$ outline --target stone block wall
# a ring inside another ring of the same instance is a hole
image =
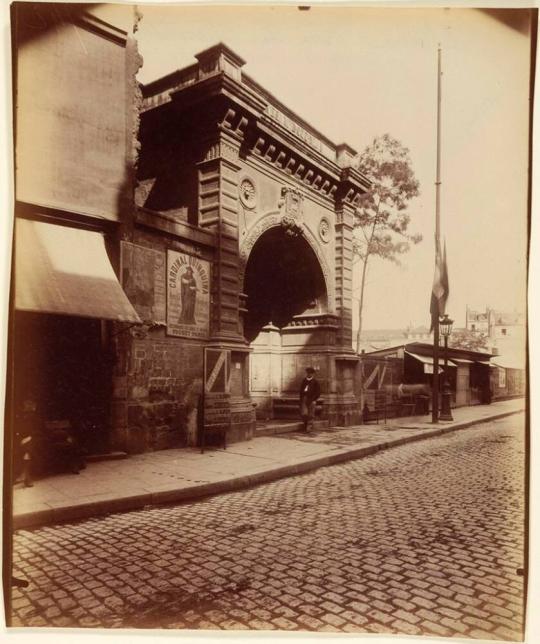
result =
[[[202,349],[200,345],[189,344],[176,338],[154,338],[150,333],[147,338],[134,340],[127,379],[128,395],[128,431],[130,451],[147,451],[196,443],[197,413],[198,403],[202,388]]]
[[[187,342],[177,338],[168,338],[162,329],[148,331],[144,338],[139,330],[138,336],[123,340],[121,351],[125,356],[117,364],[117,374],[114,379],[112,424],[113,428],[113,447],[132,453],[136,453],[196,444],[197,438],[198,409],[202,388],[203,352],[201,344]]]

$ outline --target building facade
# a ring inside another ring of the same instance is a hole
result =
[[[243,71],[244,61],[222,43],[196,55],[196,64],[144,86],[140,134],[141,151],[138,171],[137,202],[132,237],[123,244],[124,285],[140,315],[152,324],[147,334],[136,341],[133,351],[149,368],[137,369],[138,399],[127,402],[133,417],[148,412],[155,400],[180,400],[187,419],[183,439],[190,445],[197,439],[193,404],[202,397],[205,423],[231,423],[230,438],[236,440],[252,436],[257,418],[297,417],[298,388],[307,365],[315,368],[323,390],[323,415],[333,423],[349,424],[360,419],[360,403],[353,388],[357,359],[352,349],[351,312],[352,237],[354,204],[370,184],[353,166],[356,152],[346,144],[335,145],[277,100]],[[145,278],[133,281],[133,289],[126,283],[135,266],[144,266]],[[161,357],[166,355],[165,377]]]
[[[136,18],[132,6],[120,6],[24,3],[13,3],[11,16],[14,66],[15,174],[15,202],[13,295],[9,340],[12,367],[9,372],[7,401],[12,427],[17,428],[23,406],[35,409],[35,428],[46,432],[54,423],[85,430],[86,449],[95,453],[111,450],[118,439],[112,428],[118,426],[112,392],[118,388],[118,370],[122,360],[117,344],[123,332],[141,320],[120,285],[120,241],[133,213],[134,164],[136,153],[135,136],[138,126],[136,73],[141,63],[134,37]],[[50,443],[50,436],[44,436],[43,445]]]
[[[380,382],[385,385],[423,385],[431,391],[434,370],[433,357],[433,344],[414,342],[364,354],[363,358],[369,366],[369,372],[364,372],[364,383],[376,383],[378,379],[369,377],[376,366],[381,371],[383,365],[388,376]],[[478,404],[488,403],[492,400],[493,391],[491,387],[492,369],[490,361],[492,357],[491,353],[449,348],[446,373],[452,394],[452,403],[455,407]],[[444,355],[439,355],[439,375],[444,374]],[[397,361],[402,364],[397,371],[395,365],[392,371],[389,366]],[[393,375],[392,383],[388,383],[388,377]],[[401,380],[396,382],[396,376],[400,376]]]
[[[467,330],[487,335],[490,341],[496,341],[501,338],[513,337],[523,339],[525,335],[526,319],[524,314],[517,312],[503,312],[488,308],[482,312],[466,308],[466,326]]]
[[[524,371],[526,367],[527,341],[527,326],[526,317],[523,313],[515,312],[504,312],[495,310],[488,307],[483,313],[466,308],[466,328],[471,332],[485,335],[488,350],[494,354],[502,367]]]
[[[322,390],[322,415],[332,423],[347,424],[361,421],[361,401],[354,388],[358,359],[352,349],[351,312],[352,236],[354,206],[370,182],[354,167],[355,151],[346,144],[335,145],[277,100],[243,71],[244,61],[222,43],[197,55],[195,64],[140,88],[135,77],[141,62],[133,35],[137,20],[128,6],[118,8],[127,24],[120,28],[99,6],[60,8],[15,5],[13,22],[16,45],[17,184],[14,305],[13,318],[14,409],[30,396],[37,400],[41,425],[65,421],[90,431],[89,451],[134,453],[183,445],[196,445],[203,429],[227,429],[229,442],[252,437],[257,419],[298,417],[298,389],[306,367],[315,367]]]

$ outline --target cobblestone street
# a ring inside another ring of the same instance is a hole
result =
[[[13,626],[35,626],[206,629],[252,629],[419,634],[514,640],[522,638],[524,490],[523,473],[523,414],[429,440],[404,445],[370,457],[239,492],[231,493],[184,505],[151,509],[15,533],[14,575],[30,580],[29,589],[13,589]]]

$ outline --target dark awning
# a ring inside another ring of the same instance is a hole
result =
[[[434,362],[433,357],[429,356],[425,356],[407,351],[405,353],[410,356],[422,363],[424,367],[424,373],[430,374],[434,373]],[[443,373],[444,360],[441,356],[439,362],[439,373]],[[451,360],[447,360],[448,366],[455,368],[456,366]]]
[[[107,255],[104,238],[101,233],[23,219],[16,219],[15,309],[20,310],[140,323],[140,319],[118,281]]]

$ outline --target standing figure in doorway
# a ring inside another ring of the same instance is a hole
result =
[[[16,467],[25,487],[33,487],[32,475],[33,466],[32,457],[34,450],[34,442],[36,438],[37,424],[36,402],[30,397],[24,400],[21,412],[16,416],[15,439],[14,450],[16,454]]]
[[[191,266],[187,266],[185,273],[182,276],[180,281],[181,285],[181,304],[182,308],[180,316],[180,323],[187,324],[195,324],[195,312],[196,294],[197,288],[195,279],[193,274],[193,270]]]
[[[300,390],[300,414],[304,424],[303,429],[304,432],[308,433],[313,424],[316,402],[320,395],[320,386],[318,382],[314,377],[315,369],[309,366],[306,370],[306,377],[303,379]]]

